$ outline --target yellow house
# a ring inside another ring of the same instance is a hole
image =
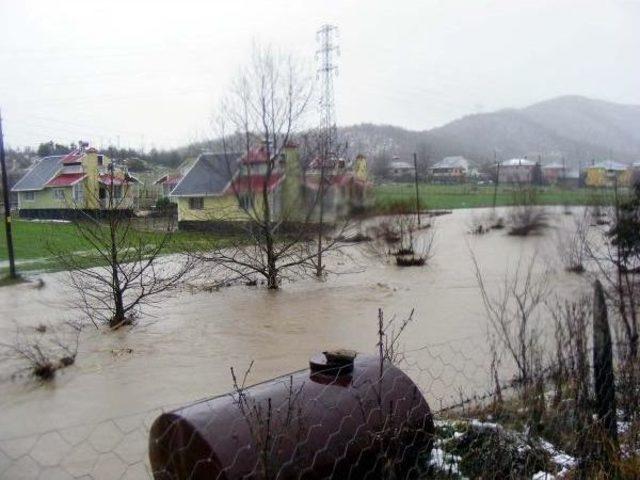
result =
[[[214,228],[220,231],[237,229],[238,222],[247,221],[252,218],[260,218],[262,214],[263,194],[265,188],[274,220],[286,215],[290,220],[296,216],[296,199],[300,198],[300,180],[295,178],[301,174],[297,149],[293,144],[283,149],[283,153],[277,161],[273,158],[270,175],[267,171],[267,149],[263,146],[252,149],[246,154],[242,155],[238,153],[201,154],[171,192],[170,196],[175,199],[178,207],[178,224],[180,229],[193,229]]]
[[[77,217],[81,214],[97,214],[109,208],[115,208],[125,211],[131,211],[136,205],[138,180],[128,174],[125,168],[115,165],[109,158],[92,148],[83,147],[66,155],[50,156],[41,159],[16,183],[12,190],[18,194],[18,204],[20,217],[27,218],[68,219]]]
[[[297,146],[289,143],[277,158],[268,159],[268,152],[264,145],[251,149],[245,154],[201,154],[196,161],[172,191],[170,196],[175,199],[178,207],[178,224],[180,229],[213,229],[219,232],[235,233],[245,221],[262,219],[265,191],[273,220],[284,224],[309,221],[309,209],[317,206],[313,200],[315,175],[313,171],[303,173]],[[339,212],[344,197],[351,201],[357,197],[352,193],[362,191],[360,202],[364,204],[367,172],[366,159],[360,155],[356,160],[353,171],[337,170],[328,174],[330,190],[325,199],[331,206],[325,211],[328,222],[336,216],[330,212]],[[269,174],[268,161],[272,162]]]
[[[586,168],[586,174],[585,185],[588,187],[612,187],[616,185],[622,187],[626,187],[631,185],[632,171],[627,165],[611,161],[605,161]]]

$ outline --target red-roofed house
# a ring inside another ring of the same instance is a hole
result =
[[[110,207],[131,211],[136,205],[138,180],[128,174],[124,167],[116,166],[109,158],[92,148],[80,148],[66,155],[46,157],[42,159],[14,186],[13,191],[18,193],[20,217],[29,218],[48,218],[55,219],[76,217],[81,213],[97,213]]]
[[[266,192],[272,217],[285,222],[307,221],[310,208],[316,205],[319,177],[319,170],[313,168],[304,174],[296,144],[288,144],[277,157],[270,158],[264,145],[250,149],[246,154],[202,154],[169,195],[177,200],[179,228],[188,229],[216,228],[221,231],[232,231],[228,222],[243,222],[260,216]],[[367,179],[366,160],[360,155],[352,168],[346,168],[343,162],[338,162],[330,169],[326,169],[328,186],[325,192],[325,220],[330,221],[359,207],[364,207],[369,198],[370,184]]]

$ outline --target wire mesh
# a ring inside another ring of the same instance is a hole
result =
[[[364,368],[356,368],[348,380],[337,376],[324,383],[310,382],[309,370],[294,372],[251,387],[239,387],[230,393],[184,406],[168,405],[119,417],[16,437],[0,438],[0,478],[14,479],[275,478],[563,478],[606,458],[608,443],[594,409],[593,372],[589,373],[588,391],[583,399],[570,370],[564,372],[565,378],[558,380],[558,362],[550,362],[525,386],[513,367],[503,366],[498,388],[490,371],[491,352],[484,339],[471,337],[405,351],[397,369],[387,362],[382,366],[374,360]],[[622,406],[615,412],[618,432],[615,461],[606,460],[608,469],[623,474],[629,459],[638,459],[640,426],[637,414]],[[623,365],[615,365],[617,397],[622,398],[624,384]],[[150,442],[161,442],[165,450],[150,463]],[[630,397],[638,399],[637,385]],[[431,409],[426,411],[423,396]]]

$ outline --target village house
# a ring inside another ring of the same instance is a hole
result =
[[[477,176],[477,170],[472,167],[470,161],[461,156],[450,156],[444,158],[435,164],[428,170],[432,181],[435,183],[463,183],[471,177]]]
[[[587,168],[586,173],[585,185],[588,187],[608,187],[619,186],[623,187],[631,185],[632,175],[632,170],[628,165],[609,160],[597,163]]]
[[[559,163],[553,163],[542,166],[542,173],[543,179],[545,183],[550,185],[562,183],[564,178],[566,175],[566,169],[564,165]]]
[[[183,175],[178,173],[176,174],[166,174],[162,176],[153,183],[157,185],[161,188],[160,197],[169,197],[171,192],[177,185],[183,177]]]
[[[169,196],[173,190],[181,180],[189,169],[193,166],[197,158],[190,157],[183,161],[177,169],[165,173],[154,182],[154,185],[159,189],[158,196],[161,198],[168,198],[174,203],[178,200],[174,197]]]
[[[263,194],[266,188],[270,210],[274,219],[286,222],[302,222],[309,218],[309,206],[317,210],[318,206],[311,198],[317,198],[319,170],[313,167],[308,171],[303,171],[297,146],[289,143],[277,159],[272,158],[271,173],[268,173],[268,150],[264,145],[253,148],[247,153],[201,154],[169,195],[176,199],[178,207],[178,225],[180,229],[201,230],[214,230],[225,233],[234,233],[253,217],[261,218]],[[325,169],[325,219],[329,221],[341,215],[350,208],[365,205],[367,197],[366,162],[363,156],[358,158],[353,169]]]
[[[325,182],[325,189],[323,193],[323,219],[330,222],[347,216],[351,214],[361,212],[373,204],[373,186],[368,177],[368,168],[366,158],[362,155],[358,155],[352,165],[348,165],[345,159],[330,160],[325,164],[324,173],[322,169],[322,163],[318,158],[313,162],[304,176],[305,196],[307,200],[307,209],[314,207],[310,203],[315,202],[319,196],[320,179],[324,176]],[[315,207],[312,218],[317,220],[319,212],[319,207]]]
[[[79,148],[66,155],[50,156],[40,159],[14,186],[12,191],[18,193],[18,203],[19,215],[24,218],[63,219],[75,218],[82,214],[99,215],[101,211],[111,208],[116,208],[129,213],[136,207],[138,180],[127,172],[126,167],[114,164],[111,159],[84,144]]]
[[[392,161],[388,165],[386,171],[386,176],[396,181],[414,181],[415,173],[415,169],[414,164],[399,160],[399,157],[393,157]]]
[[[499,164],[499,172],[498,179],[499,183],[513,183],[530,184],[534,179],[534,171],[536,167],[536,163],[524,158],[515,158],[504,161]]]

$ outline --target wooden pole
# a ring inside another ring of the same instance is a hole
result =
[[[15,265],[15,260],[13,244],[10,199],[7,175],[6,168],[4,147],[2,125],[2,118],[0,112],[0,162],[2,178],[3,197],[4,205],[6,242],[9,261],[9,278],[16,279],[17,275]]]
[[[416,209],[418,226],[421,226],[420,207],[419,193],[418,178],[417,157],[417,153],[414,152],[413,156],[414,158],[414,176],[416,196]]]
[[[498,162],[497,161],[497,155],[494,149],[494,163],[496,166],[496,177],[494,186],[493,205],[493,209],[495,213],[495,210],[497,201],[497,197],[499,182],[500,167],[500,163]]]

